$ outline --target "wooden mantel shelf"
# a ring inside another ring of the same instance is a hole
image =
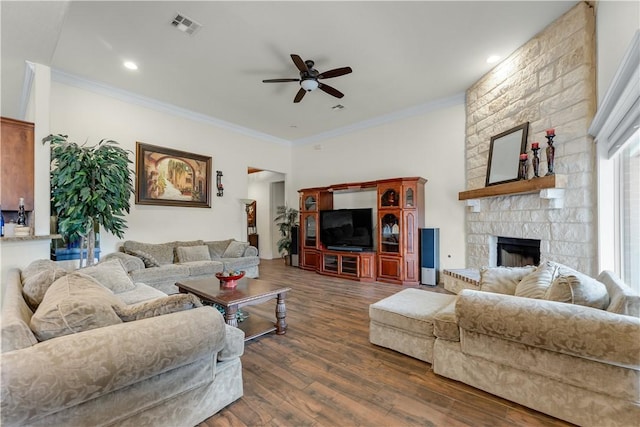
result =
[[[540,197],[544,199],[550,199],[549,208],[555,209],[563,207],[564,188],[565,188],[567,181],[566,175],[551,175],[541,177],[495,185],[477,189],[464,191],[459,193],[459,200],[466,200],[472,212],[479,212],[479,203],[478,199],[512,195],[526,194],[531,193],[540,192]]]

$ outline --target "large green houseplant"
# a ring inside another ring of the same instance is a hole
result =
[[[67,241],[80,241],[80,267],[82,267],[83,252],[86,244],[87,265],[93,265],[95,244],[95,225],[101,226],[107,231],[122,239],[127,226],[124,216],[130,209],[130,197],[133,192],[132,174],[128,152],[119,146],[117,142],[110,140],[102,140],[95,146],[80,145],[68,141],[66,135],[49,135],[43,139],[43,143],[50,142],[51,156],[50,178],[52,213],[57,216],[58,230]]]
[[[277,215],[273,220],[278,227],[281,237],[277,242],[277,248],[282,257],[288,260],[291,253],[292,240],[291,229],[298,224],[299,213],[298,209],[290,208],[286,206],[277,206]]]

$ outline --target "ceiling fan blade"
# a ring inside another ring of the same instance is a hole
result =
[[[298,69],[302,72],[306,72],[309,70],[308,69],[305,63],[301,58],[300,56],[295,54],[290,55],[294,63]]]
[[[351,73],[352,69],[349,67],[341,67],[343,68],[338,68],[327,71],[322,73],[317,76],[318,79],[323,79],[336,77]]]
[[[295,103],[299,103],[302,99],[305,96],[306,92],[303,88],[300,88],[300,89],[296,95],[293,102]]]
[[[345,95],[333,87],[332,87],[322,83],[319,83],[319,84],[318,88],[331,95],[337,98],[341,98]]]
[[[262,80],[263,83],[271,83],[290,82],[296,82],[300,81],[300,79],[288,78],[280,78],[276,79],[270,79]]]

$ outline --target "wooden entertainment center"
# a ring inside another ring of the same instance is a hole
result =
[[[363,182],[349,183],[299,190],[300,198],[300,268],[316,271],[320,274],[331,275],[353,280],[386,282],[407,285],[417,285],[420,281],[419,250],[419,229],[424,227],[424,189],[425,179],[418,177],[406,177]],[[374,219],[375,247],[370,251],[360,251],[338,250],[325,248],[320,239],[320,211],[333,209],[333,192],[363,191],[363,190],[377,191],[377,212]]]

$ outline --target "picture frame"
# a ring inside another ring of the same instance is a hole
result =
[[[510,182],[518,180],[519,160],[520,154],[525,153],[528,135],[529,121],[505,131],[492,137],[490,145],[486,178],[485,185],[488,186]]]
[[[136,173],[135,186],[136,204],[170,206],[211,208],[212,157],[136,142]]]

